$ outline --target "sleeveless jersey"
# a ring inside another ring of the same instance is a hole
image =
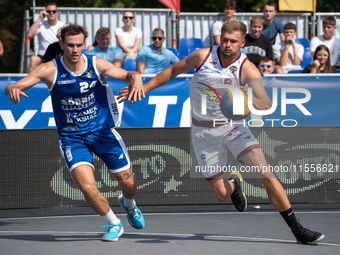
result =
[[[81,135],[100,130],[114,127],[119,125],[119,114],[117,104],[114,97],[111,86],[107,82],[106,77],[99,75],[96,65],[96,56],[82,55],[85,60],[85,70],[81,75],[77,75],[68,69],[63,62],[63,56],[53,59],[56,70],[54,80],[49,90],[51,95],[54,115],[58,133],[60,135]]]
[[[227,119],[222,113],[220,109],[221,98],[227,90],[226,88],[215,88],[216,85],[224,84],[235,85],[235,86],[240,85],[240,82],[242,67],[247,58],[244,54],[239,53],[238,58],[232,63],[226,67],[222,67],[218,54],[219,46],[214,45],[209,51],[208,54],[202,64],[197,69],[191,81],[190,88],[191,114],[192,117],[199,121],[210,121],[214,119]]]

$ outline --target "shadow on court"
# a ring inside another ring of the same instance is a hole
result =
[[[112,207],[116,214],[122,220],[125,231],[118,242],[101,242],[103,230],[96,227],[106,225],[104,220],[87,207],[79,208],[56,208],[21,210],[0,210],[0,254],[105,254],[109,252],[113,254],[246,254],[337,254],[340,249],[339,231],[340,227],[340,204],[327,205],[293,205],[300,220],[305,227],[322,232],[326,237],[319,245],[310,246],[297,244],[293,236],[281,217],[270,205],[261,205],[261,209],[253,209],[251,204],[245,213],[238,213],[231,205],[201,206],[150,206],[140,207],[144,215],[146,225],[143,230],[136,230],[130,226],[123,211],[120,207]]]

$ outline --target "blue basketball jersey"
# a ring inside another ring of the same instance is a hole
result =
[[[79,135],[114,127],[119,125],[119,116],[118,107],[111,87],[104,76],[100,75],[96,67],[96,56],[84,55],[85,63],[85,71],[80,75],[76,75],[66,67],[63,61],[63,56],[53,60],[56,67],[55,78],[49,91],[51,95],[55,121],[59,135]]]

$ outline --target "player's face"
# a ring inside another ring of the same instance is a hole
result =
[[[164,41],[165,40],[164,35],[161,31],[154,31],[152,34],[152,39],[151,37],[152,41],[153,47],[157,49],[157,48],[161,48]]]
[[[320,64],[325,64],[328,58],[328,56],[329,56],[327,51],[325,50],[322,50],[318,51],[315,57],[318,61],[319,59]]]
[[[85,45],[84,35],[81,33],[77,35],[71,35],[65,36],[65,42],[61,42],[61,47],[64,51],[64,56],[68,62],[73,63],[78,63],[84,49]]]
[[[323,33],[325,38],[332,38],[334,31],[336,28],[336,26],[328,25],[323,25]]]
[[[233,18],[233,16],[236,11],[236,10],[231,8],[227,8],[223,10],[225,11],[224,12],[226,20],[228,20],[232,18]]]
[[[259,65],[259,69],[262,75],[263,74],[269,74],[273,73],[274,69],[274,66],[272,61],[268,61],[268,62],[261,61]]]
[[[270,6],[266,5],[265,4],[263,12],[264,16],[264,19],[267,20],[272,20],[276,14],[276,11],[274,6]]]
[[[110,44],[111,40],[111,34],[106,34],[108,35],[103,36],[105,35],[100,35],[97,37],[98,45],[99,49],[103,50],[107,50]]]
[[[241,47],[243,47],[245,42],[245,38],[244,40],[241,35],[241,31],[237,31],[233,32],[223,32],[225,33],[221,35],[221,41],[220,48],[221,52],[225,57],[229,57],[237,55],[239,52]]]
[[[262,25],[259,23],[254,23],[251,25],[251,29],[250,32],[251,36],[255,38],[259,38],[260,37],[260,33],[263,29],[263,25]]]

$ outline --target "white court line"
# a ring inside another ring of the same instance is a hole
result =
[[[269,212],[261,211],[257,211],[259,212],[241,212],[243,213],[235,212],[187,212],[183,213],[179,212],[175,213],[174,212],[166,213],[143,213],[143,216],[165,216],[192,215],[245,215],[262,214],[260,215],[267,214],[276,214],[279,212],[275,211]],[[72,218],[93,217],[97,217],[100,215],[95,214],[93,215],[77,215],[55,216],[47,216],[29,217],[7,218],[0,218],[0,221],[18,220],[35,219],[50,219],[57,218],[55,219],[62,218]],[[340,214],[340,211],[311,211],[313,212],[305,211],[297,211],[296,214]],[[116,213],[115,215],[119,216],[123,216],[127,214],[123,213]]]
[[[124,232],[125,235],[148,236],[154,236],[161,237],[159,236],[177,237],[181,237],[185,238],[192,237],[202,237],[207,240],[211,239],[230,240],[228,239],[245,240],[264,241],[281,242],[292,243],[296,243],[296,241],[281,239],[266,238],[244,237],[236,236],[214,235],[192,234],[167,233],[142,233]],[[102,234],[102,232],[84,231],[85,232],[75,231],[0,231],[0,234]],[[333,246],[340,247],[340,244],[328,243],[324,243],[320,242],[322,243],[318,243],[318,246]]]

